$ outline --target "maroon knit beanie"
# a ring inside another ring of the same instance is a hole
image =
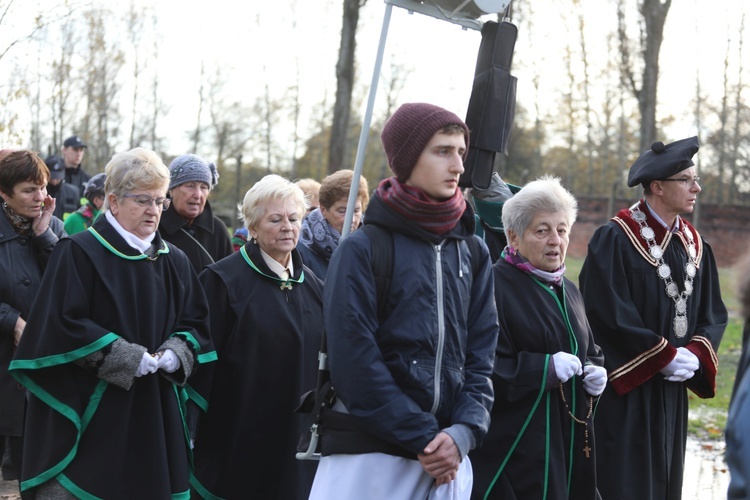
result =
[[[426,103],[408,103],[399,107],[384,125],[381,135],[381,140],[391,169],[399,181],[403,183],[407,181],[415,165],[427,144],[437,132],[446,126],[454,124],[461,126],[464,130],[464,134],[467,150],[463,157],[465,159],[468,152],[469,138],[469,130],[467,126],[457,115],[440,107]]]

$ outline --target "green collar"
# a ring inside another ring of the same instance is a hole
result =
[[[128,260],[140,260],[147,259],[152,261],[157,259],[159,255],[169,253],[169,249],[166,242],[162,241],[162,249],[158,249],[156,257],[151,257],[143,253],[136,255],[127,255],[118,250],[111,244],[99,233],[91,226],[87,230],[92,233],[95,238],[107,249],[118,257]]]
[[[296,283],[300,284],[304,282],[304,271],[301,271],[299,279],[293,279],[291,276],[288,280],[284,280],[275,275],[267,274],[258,268],[251,259],[246,250],[246,246],[244,246],[239,250],[243,258],[250,267],[260,274],[270,279],[277,281],[280,285],[280,290],[292,290],[292,283]]]

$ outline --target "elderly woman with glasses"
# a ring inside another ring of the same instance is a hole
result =
[[[211,333],[219,360],[196,375],[195,387],[207,396],[195,438],[195,478],[193,485],[202,498],[307,500],[315,473],[315,462],[296,460],[295,455],[298,440],[302,432],[309,434],[309,428],[303,429],[301,418],[294,411],[303,392],[315,387],[322,328],[322,283],[305,267],[296,248],[302,219],[306,209],[304,193],[297,185],[277,175],[268,175],[256,183],[245,195],[241,208],[241,215],[251,240],[236,253],[204,269],[199,277],[208,298],[211,315]]]
[[[496,303],[500,326],[492,380],[495,392],[490,429],[481,447],[470,454],[474,470],[473,499],[600,499],[597,490],[595,456],[594,407],[607,382],[602,351],[596,344],[587,319],[581,293],[565,275],[565,260],[571,229],[577,216],[577,201],[556,178],[545,176],[528,184],[503,204],[502,221],[508,243],[493,267]]]
[[[189,446],[184,420],[187,380],[198,364],[216,359],[208,337],[208,305],[195,271],[184,254],[160,238],[157,229],[163,211],[171,204],[166,196],[170,171],[153,151],[138,148],[115,155],[106,167],[104,214],[87,230],[60,241],[49,261],[51,271],[45,274],[23,336],[10,367],[11,374],[29,391],[21,491],[35,498],[156,498],[187,497],[189,490]]]
[[[170,175],[169,194],[172,204],[172,209],[164,213],[159,224],[159,231],[162,237],[185,252],[193,266],[198,273],[207,265],[219,260],[233,253],[233,249],[228,230],[224,222],[213,214],[212,208],[207,200],[213,188],[217,185],[219,176],[216,166],[193,154],[184,154],[175,158],[169,165]]]

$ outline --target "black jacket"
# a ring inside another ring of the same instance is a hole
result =
[[[210,204],[206,202],[203,212],[195,219],[191,225],[187,226],[188,220],[180,216],[172,206],[164,212],[163,211],[159,226],[160,235],[167,241],[178,247],[186,254],[197,273],[201,272],[204,267],[233,253],[230,237],[225,223],[213,214]]]
[[[58,240],[65,235],[62,221],[54,217],[50,220],[50,228],[38,237],[17,234],[0,208],[0,287],[0,435],[21,436],[23,426],[24,391],[8,373],[8,367],[14,352],[14,328],[19,315],[28,322],[30,308],[39,288],[49,257]]]

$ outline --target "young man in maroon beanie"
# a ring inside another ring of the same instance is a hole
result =
[[[493,392],[490,380],[498,331],[491,266],[487,248],[474,234],[474,217],[458,186],[469,139],[468,127],[455,114],[434,105],[417,103],[402,105],[385,124],[381,138],[394,177],[382,181],[371,199],[364,224],[376,224],[386,231],[392,253],[392,271],[386,305],[380,304],[372,260],[373,243],[367,231],[358,231],[343,240],[332,257],[326,281],[324,305],[330,373],[338,398],[333,410],[346,415],[345,439],[337,439],[338,429],[322,429],[322,456],[310,498],[413,499],[444,493],[468,499],[473,478],[467,453],[481,442],[488,429]]]

